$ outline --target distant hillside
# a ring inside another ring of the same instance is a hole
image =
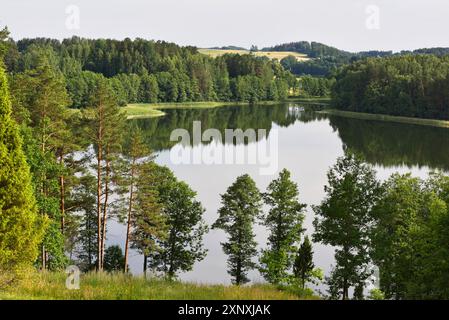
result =
[[[242,55],[247,54],[251,54],[257,57],[266,57],[272,60],[276,59],[280,61],[285,58],[290,56],[295,62],[302,61],[306,61],[310,59],[307,55],[301,53],[290,51],[258,51],[252,52],[248,50],[230,49],[216,49],[210,48],[212,49],[198,49],[198,52],[209,56],[214,58],[220,56],[227,54],[237,54]]]
[[[312,59],[305,61],[299,61],[287,57],[281,61],[282,65],[288,70],[297,75],[303,75],[326,76],[343,65],[368,57],[383,57],[399,55],[413,54],[433,54],[439,56],[449,55],[449,48],[427,48],[410,51],[392,52],[394,51],[380,51],[376,50],[356,52],[349,52],[330,46],[321,43],[315,42],[300,41],[276,45],[272,47],[263,48],[262,51],[267,52],[284,52],[286,51],[295,52],[306,55]]]
[[[433,54],[439,56],[449,55],[449,48],[439,47],[435,47],[437,48],[425,48],[419,49],[412,51],[401,51],[400,55],[401,54],[411,54],[409,53],[416,54]]]
[[[247,49],[242,47],[234,46],[231,45],[231,46],[214,47],[212,47],[207,49],[220,50],[249,50]]]
[[[393,55],[416,54],[433,54],[438,56],[449,55],[449,48],[442,47],[428,48],[424,48],[413,50],[405,50],[398,52],[373,50],[357,52],[352,52],[341,50],[337,48],[316,42],[298,41],[300,42],[294,42],[276,45],[276,46],[264,48],[260,51],[291,51],[304,54],[312,58],[316,58],[330,56],[337,58],[349,60],[356,58],[373,57],[383,57]]]
[[[325,56],[329,56],[340,57],[349,59],[353,54],[349,52],[345,51],[329,46],[325,45],[321,43],[315,42],[299,41],[301,42],[294,42],[283,44],[277,45],[273,47],[263,48],[262,51],[291,51],[300,53],[305,54],[312,58],[315,58]]]

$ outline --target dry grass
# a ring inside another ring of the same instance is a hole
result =
[[[15,286],[0,292],[0,299],[61,300],[235,300],[296,300],[301,299],[294,294],[282,291],[270,285],[260,284],[244,286],[205,285],[173,281],[171,282],[159,279],[152,279],[146,280],[141,277],[134,277],[121,274],[99,274],[93,273],[81,275],[80,290],[68,290],[65,286],[66,275],[62,273],[37,273]],[[308,297],[308,299],[316,299],[316,297]]]

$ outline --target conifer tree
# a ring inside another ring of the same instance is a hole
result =
[[[257,253],[255,237],[253,226],[256,218],[260,216],[262,203],[261,202],[262,197],[255,183],[248,174],[239,177],[228,189],[226,193],[222,195],[222,206],[219,210],[219,217],[211,228],[218,229],[222,229],[229,235],[228,242],[222,244],[223,251],[228,255],[228,272],[232,277],[232,282],[237,285],[246,284],[249,280],[247,276],[248,271],[255,268],[255,264],[253,259]]]
[[[11,107],[8,86],[4,70],[0,62],[0,186],[0,287],[11,282],[22,268],[29,266],[34,262],[38,254],[38,246],[41,241],[46,221],[38,216],[33,191],[29,169],[22,148],[22,142],[17,125],[11,118]]]
[[[315,266],[313,262],[313,254],[312,245],[308,237],[306,236],[298,251],[297,255],[295,259],[293,270],[295,277],[300,280],[300,283],[303,290],[307,282],[311,279],[313,270],[314,270]]]
[[[126,166],[127,186],[129,190],[127,199],[128,203],[127,210],[127,228],[125,244],[125,254],[124,271],[127,273],[130,242],[131,241],[134,245],[144,256],[145,261],[150,252],[158,249],[157,240],[165,239],[166,231],[165,217],[162,216],[160,205],[158,202],[153,170],[157,170],[156,165],[152,164],[153,157],[145,142],[142,131],[137,126],[131,126],[125,148],[125,154],[127,159]]]
[[[290,178],[290,172],[285,169],[280,172],[279,177],[271,182],[264,196],[265,203],[270,206],[270,210],[263,220],[263,224],[269,229],[270,233],[268,239],[268,248],[262,252],[260,260],[261,264],[261,272],[269,282],[276,284],[287,282],[297,249],[297,245],[300,239],[303,229],[302,225],[304,217],[303,211],[306,205],[299,202],[298,197],[299,194],[297,185]]]
[[[22,133],[25,143],[24,149],[31,171],[39,213],[49,218],[49,224],[41,248],[41,255],[40,262],[42,269],[59,269],[64,267],[67,261],[64,251],[64,242],[62,233],[63,227],[63,217],[62,213],[65,194],[61,194],[61,185],[64,168],[63,158],[65,154],[59,153],[59,162],[55,154],[69,143],[70,130],[67,125],[68,113],[67,106],[70,102],[65,87],[64,79],[61,73],[52,66],[45,51],[36,50],[34,68],[15,76],[13,88],[14,100],[14,106],[27,112],[22,114]]]
[[[97,81],[95,89],[91,97],[91,107],[86,110],[85,115],[87,122],[87,139],[93,142],[95,150],[95,163],[94,168],[96,172],[97,188],[97,203],[96,207],[97,219],[97,245],[98,247],[97,270],[102,272],[103,268],[104,251],[106,240],[108,212],[108,207],[112,191],[111,186],[115,169],[115,160],[117,160],[117,154],[120,148],[125,118],[118,105],[115,96],[106,79],[102,78]]]
[[[147,273],[148,257],[154,255],[163,251],[163,243],[168,240],[168,232],[169,226],[167,222],[167,216],[164,215],[163,206],[160,202],[157,188],[158,182],[158,172],[159,168],[154,162],[147,162],[140,165],[138,169],[139,173],[135,179],[135,198],[131,207],[131,211],[128,217],[128,237],[132,248],[137,249],[144,257],[143,269],[145,277]]]

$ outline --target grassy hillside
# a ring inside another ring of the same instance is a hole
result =
[[[256,56],[263,56],[267,57],[271,59],[275,59],[279,60],[279,61],[288,56],[294,56],[299,61],[306,61],[310,59],[307,56],[307,55],[295,52],[287,51],[260,51],[252,53]],[[246,50],[235,50],[227,49],[229,50],[215,49],[199,49],[198,51],[203,54],[208,55],[215,58],[215,57],[220,56],[226,54],[250,54],[250,51]]]
[[[254,285],[241,287],[217,285],[203,285],[190,283],[172,282],[156,279],[148,280],[138,277],[126,276],[122,274],[97,274],[93,273],[80,276],[80,290],[69,290],[65,288],[66,275],[62,273],[44,273],[42,274],[35,274],[18,285],[8,289],[0,290],[0,299],[61,299],[68,300],[72,299],[81,300],[186,300],[221,300],[298,300],[299,296],[276,289],[270,285]],[[316,297],[310,297],[307,299],[316,299]]]

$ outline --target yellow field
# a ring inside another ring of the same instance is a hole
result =
[[[256,56],[263,56],[267,57],[271,59],[275,59],[279,60],[279,61],[288,56],[293,56],[299,61],[305,61],[310,59],[307,55],[294,52],[290,52],[286,51],[282,52],[272,51],[259,51],[252,53]],[[251,52],[247,50],[231,50],[209,49],[197,49],[201,53],[210,56],[214,58],[226,54],[250,54]]]

